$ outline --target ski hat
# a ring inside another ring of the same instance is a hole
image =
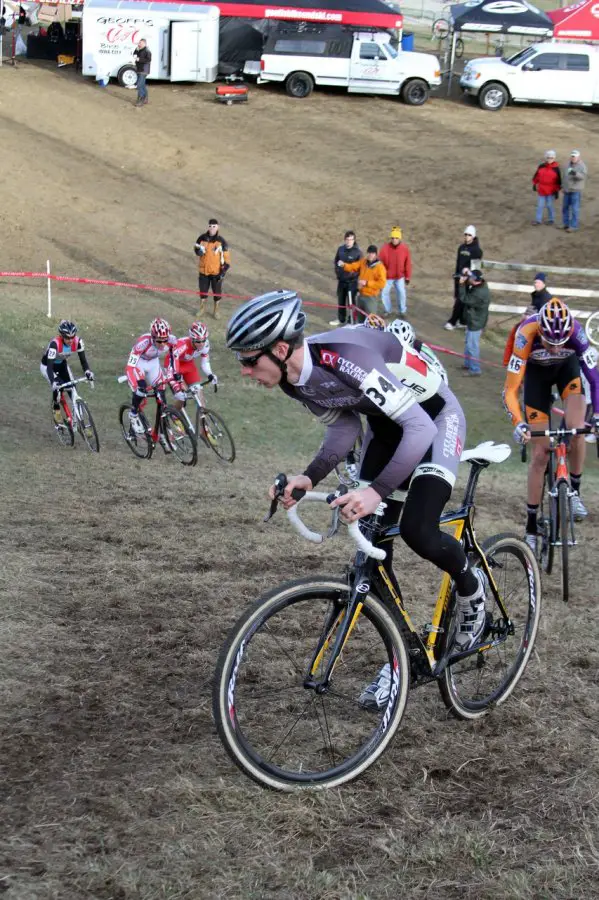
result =
[[[476,230],[475,226],[471,225],[468,225],[464,230],[464,234],[469,236],[476,237]]]
[[[556,151],[554,150],[547,150],[545,153],[545,159],[549,160],[550,159],[556,159]]]
[[[538,281],[536,280],[542,281],[545,285],[546,283],[546,274],[542,272],[538,272],[534,277],[534,281]]]
[[[393,226],[390,233],[390,237],[391,239],[395,238],[401,240],[402,238],[402,229],[398,226]]]
[[[581,155],[579,150],[574,149],[573,151],[572,149],[570,156],[573,157],[580,157],[580,155]]]

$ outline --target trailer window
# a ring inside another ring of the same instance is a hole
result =
[[[325,41],[315,41],[297,40],[284,39],[276,41],[274,48],[274,53],[282,53],[298,55],[324,55],[327,46]]]

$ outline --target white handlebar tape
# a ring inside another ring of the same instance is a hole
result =
[[[328,494],[323,492],[308,491],[302,499],[293,507],[287,511],[288,519],[298,533],[306,539],[314,543],[322,543],[325,539],[324,535],[308,528],[299,516],[299,506],[305,502],[325,502]],[[382,560],[386,558],[386,551],[380,548],[376,548],[360,531],[357,520],[348,526],[349,534],[359,549],[372,558]]]
[[[381,548],[377,548],[360,532],[358,521],[353,521],[348,527],[348,532],[360,550],[362,550],[366,555],[378,560],[382,560],[386,558],[386,551]]]
[[[293,507],[287,511],[288,519],[295,529],[301,536],[310,541],[316,543],[321,543],[325,540],[324,535],[309,529],[301,519],[299,515],[299,505],[304,502],[316,501],[317,502],[325,502],[328,494],[323,492],[308,491],[302,499]]]

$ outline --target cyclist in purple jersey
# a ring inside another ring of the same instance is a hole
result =
[[[392,524],[402,512],[401,536],[413,551],[448,573],[455,582],[461,616],[456,642],[461,649],[474,645],[485,622],[485,579],[481,572],[470,567],[460,542],[440,530],[439,519],[453,487],[465,438],[466,424],[459,402],[438,373],[429,369],[424,360],[401,344],[394,335],[372,329],[343,327],[304,339],[305,315],[301,309],[301,299],[291,291],[274,291],[249,300],[238,309],[227,325],[227,347],[236,351],[242,374],[267,388],[278,386],[290,397],[299,401],[326,426],[323,443],[303,474],[290,478],[282,502],[286,509],[295,505],[290,492],[295,488],[311,490],[344,459],[353,446],[360,429],[360,414],[364,415],[368,425],[360,461],[360,478],[370,483],[335,500],[348,523],[373,513],[384,499],[387,503],[383,522]],[[408,489],[405,504],[385,499],[397,488]],[[386,559],[391,576],[391,553]]]
[[[548,429],[552,400],[552,389],[555,384],[563,401],[568,428],[580,428],[584,425],[586,408],[581,375],[587,379],[593,411],[591,422],[595,428],[599,423],[599,374],[595,366],[595,358],[582,325],[573,318],[566,304],[554,296],[543,306],[538,314],[529,317],[521,323],[514,338],[512,353],[508,363],[504,389],[504,404],[515,426],[514,437],[518,443],[527,443],[530,438],[530,431]],[[528,480],[526,541],[534,550],[537,540],[537,516],[543,488],[544,475],[548,460],[549,442],[547,438],[534,438]],[[570,482],[572,492],[572,509],[575,519],[586,518],[587,512],[580,495],[585,457],[585,444],[582,436],[572,437],[569,450]],[[524,415],[520,404],[519,393],[522,386],[524,397]]]

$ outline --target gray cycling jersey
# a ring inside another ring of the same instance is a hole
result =
[[[387,417],[402,428],[402,437],[392,458],[372,484],[383,498],[403,483],[409,475],[430,474],[442,477],[453,486],[465,437],[465,419],[458,400],[444,383],[439,373],[430,369],[422,358],[403,345],[391,334],[370,329],[349,327],[337,329],[311,337],[304,342],[304,366],[297,383],[280,385],[285,393],[301,402],[327,426],[324,441],[305,473],[315,485],[328,475],[337,464],[346,457],[360,431],[360,414],[370,417]]]

